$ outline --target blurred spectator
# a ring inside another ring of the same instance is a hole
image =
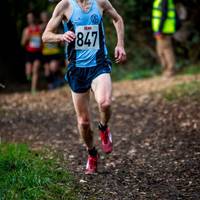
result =
[[[41,62],[41,31],[40,27],[36,22],[34,14],[31,12],[27,14],[27,22],[28,26],[24,28],[22,36],[21,43],[24,47],[26,52],[26,58],[25,71],[27,79],[31,81],[31,90],[32,94],[35,94],[37,86],[38,79],[38,75],[39,69]]]
[[[173,0],[155,0],[153,1],[152,20],[152,27],[156,41],[156,47],[157,53],[163,69],[163,72],[164,76],[169,77],[175,74],[175,56],[172,44],[172,40],[171,38],[173,34],[177,31],[179,23],[177,16],[175,5]]]
[[[57,88],[58,87],[64,83],[64,80],[62,80],[61,75],[60,63],[62,56],[62,52],[60,47],[58,43],[43,43],[43,47],[42,50],[44,69],[45,73],[44,73],[48,84],[48,88],[51,89]],[[48,12],[44,11],[40,14],[41,23],[40,27],[41,25],[42,32],[44,31],[47,24],[49,20],[49,16]]]

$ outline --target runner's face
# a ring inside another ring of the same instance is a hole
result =
[[[47,23],[49,20],[48,14],[44,12],[42,13],[41,14],[41,20],[43,23]]]
[[[35,20],[34,15],[31,13],[30,12],[27,16],[27,20],[28,24],[34,24]]]

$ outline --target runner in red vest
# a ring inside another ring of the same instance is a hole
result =
[[[40,26],[36,24],[34,14],[30,12],[30,13],[27,14],[27,20],[28,26],[25,28],[24,29],[22,37],[21,43],[24,47],[26,52],[26,68],[25,72],[26,74],[27,80],[31,80],[32,79],[31,87],[31,91],[34,95],[35,94],[37,86],[38,78],[38,73],[40,64],[41,56],[41,51],[42,47],[41,42],[41,30]]]

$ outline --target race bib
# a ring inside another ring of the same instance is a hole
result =
[[[30,43],[30,47],[33,48],[40,48],[41,46],[41,40],[39,36],[34,36],[32,37],[31,38]]]
[[[99,48],[99,30],[98,25],[90,25],[86,26],[78,26],[76,30],[76,34],[75,49],[78,50],[84,50],[93,49],[98,50]]]

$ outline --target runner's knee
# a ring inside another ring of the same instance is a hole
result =
[[[33,74],[38,74],[39,68],[36,66],[34,66],[33,69]]]
[[[77,119],[79,125],[82,126],[86,127],[89,126],[90,123],[89,118],[88,116],[78,116]]]
[[[103,111],[104,111],[110,108],[111,104],[111,100],[109,97],[108,99],[104,99],[99,101],[99,108]]]

